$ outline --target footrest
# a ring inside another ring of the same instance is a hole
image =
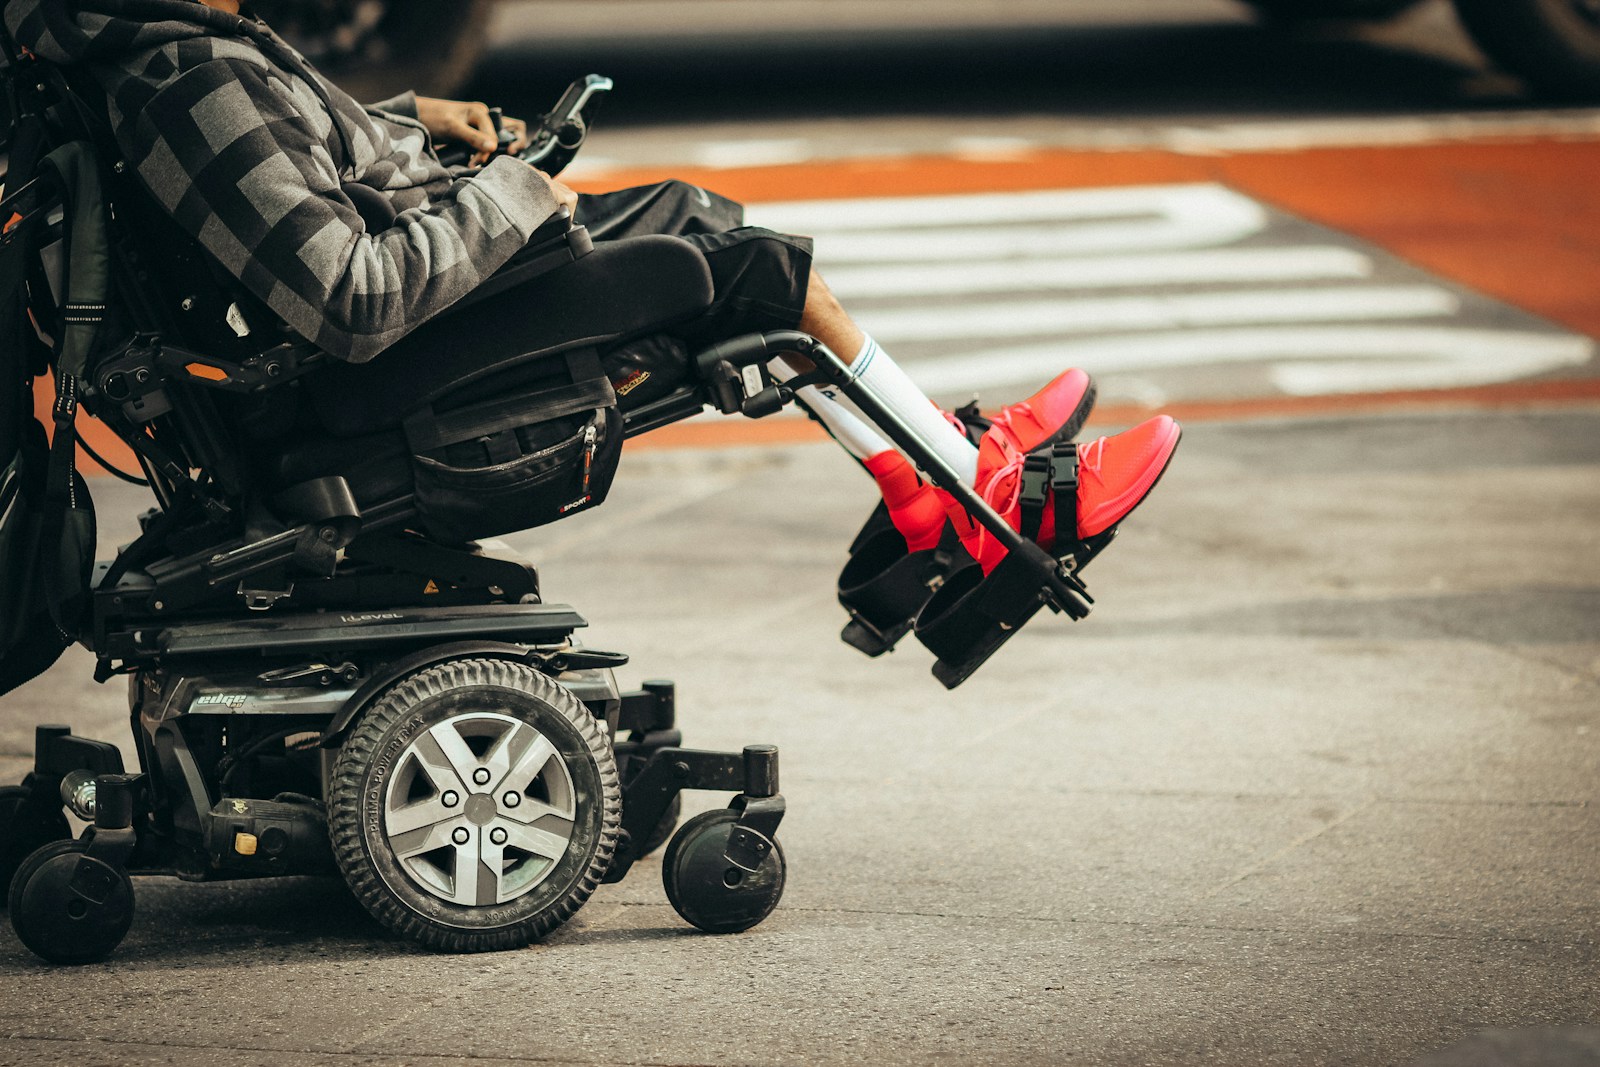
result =
[[[1030,543],[1009,553],[987,577],[975,566],[954,573],[932,596],[919,614],[915,627],[917,638],[939,658],[932,672],[947,689],[953,689],[967,679],[1042,608],[1047,607],[1077,620],[1088,615],[1093,601],[1082,582],[1047,552]]]
[[[874,658],[890,650],[912,628],[918,613],[954,570],[975,565],[959,547],[909,552],[903,537],[892,527],[876,532],[863,541],[840,573],[837,598],[852,618],[841,633],[841,640]]]

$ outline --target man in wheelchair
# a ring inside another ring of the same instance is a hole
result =
[[[847,643],[875,657],[914,631],[947,688],[963,682],[1043,607],[1079,620],[1091,610],[1081,573],[1163,474],[1180,436],[1166,416],[1081,446],[1074,439],[1094,404],[1090,377],[1073,369],[993,416],[941,412],[841,307],[812,266],[810,240],[744,226],[740,205],[684,182],[580,196],[553,177],[580,141],[593,76],[533,129],[472,104],[405,96],[364,108],[332,85],[236,0],[3,0],[9,95],[17,105],[0,234],[0,578],[0,695],[39,673],[74,640],[95,653],[99,680],[127,674],[140,774],[125,774],[118,747],[40,724],[33,774],[0,792],[0,879],[18,936],[45,959],[79,963],[111,952],[133,919],[131,870],[200,879],[337,872],[385,927],[439,949],[473,951],[520,946],[562,925],[597,887],[667,840],[661,878],[678,913],[708,932],[748,930],[773,911],[784,886],[776,748],[710,753],[682,747],[670,682],[622,693],[612,672],[627,656],[581,647],[576,610],[542,600],[536,569],[482,540],[555,520],[603,502],[626,438],[713,408],[760,418],[797,399],[876,480],[884,499],[853,544],[838,585]],[[73,445],[79,403],[129,447],[158,505],[115,559],[93,573],[94,528]],[[675,828],[680,789],[737,790],[733,802]],[[54,440],[28,414],[32,379],[55,377]],[[94,825],[71,841],[62,805]]]
[[[1008,408],[987,428],[940,413],[882,349],[855,326],[811,265],[810,240],[744,226],[739,204],[681,182],[586,196],[517,158],[527,127],[511,119],[512,152],[504,155],[486,107],[404,96],[364,108],[328,82],[236,0],[11,0],[5,11],[19,42],[48,60],[82,65],[105,91],[115,140],[152,194],[219,263],[296,332],[351,364],[377,359],[420,325],[450,310],[520,256],[533,234],[564,209],[600,243],[667,234],[693,245],[709,266],[713,294],[708,308],[664,331],[669,340],[693,350],[750,332],[799,329],[843,356],[854,382],[878,398],[991,504],[1021,519],[1014,501],[1026,455],[1049,442],[1072,439],[1093,401],[1088,376],[1068,370],[1027,402]],[[926,481],[837,388],[800,387],[799,399],[879,482],[891,521],[914,551],[935,546],[949,525],[972,556],[991,570],[1007,549]],[[1168,417],[1077,449],[1076,538],[1091,539],[1119,523],[1152,487],[1172,455],[1180,430]],[[606,363],[625,410],[669,385],[655,344],[612,352]],[[513,294],[529,329],[547,314],[537,278]],[[465,141],[477,155],[465,166],[445,167],[434,148],[448,141]],[[781,378],[796,372],[782,361],[772,369]],[[515,321],[501,344],[517,346]],[[1043,519],[1053,537],[1053,499]]]

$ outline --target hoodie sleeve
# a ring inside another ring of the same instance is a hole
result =
[[[416,121],[419,117],[416,94],[412,91],[407,91],[397,96],[378,102],[365,105],[367,111],[401,116]]]
[[[527,164],[502,156],[474,175],[458,179],[426,207],[403,211],[391,228],[371,234],[345,192],[327,142],[338,136],[328,110],[308,105],[266,69],[238,59],[217,59],[192,69],[156,95],[138,116],[130,116],[119,132],[142,180],[187,231],[296,331],[341,359],[362,363],[467,294],[507,261],[559,206],[545,181]]]

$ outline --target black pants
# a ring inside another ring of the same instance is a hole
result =
[[[651,235],[677,236],[699,248],[709,265],[713,291],[711,306],[687,322],[680,322],[653,336],[630,335],[621,345],[600,354],[624,411],[670,393],[688,375],[689,355],[712,344],[751,332],[795,328],[800,321],[810,273],[811,241],[743,225],[743,208],[733,201],[676,181],[581,197],[575,217],[597,243],[619,250],[630,239]],[[392,346],[376,363],[385,369],[384,378],[403,366],[401,377],[413,385],[451,376],[439,353],[464,350],[502,352],[511,347],[524,352],[532,334],[540,345],[553,343],[548,324],[537,309],[559,289],[563,274],[559,270],[476,299],[472,295]],[[393,399],[388,389],[358,388],[352,379],[340,398],[341,406],[382,407]],[[342,367],[339,374],[321,378],[352,378]],[[519,264],[515,256],[505,269],[514,272]]]
[[[643,235],[660,234],[683,237],[701,250],[710,266],[713,283],[713,304],[702,317],[669,332],[692,347],[711,344],[744,333],[797,327],[806,297],[812,257],[811,240],[743,225],[743,205],[679,180],[656,185],[630,188],[605,194],[580,196],[575,221],[585,226],[595,241],[617,241]]]

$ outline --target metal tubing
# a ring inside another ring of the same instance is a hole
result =
[[[1027,541],[988,505],[973,487],[966,485],[944,459],[895,413],[856,380],[848,365],[824,343],[812,336],[798,331],[779,331],[761,335],[767,351],[795,351],[813,361],[823,373],[868,415],[935,483],[958,501],[974,519],[987,528],[1009,551],[1021,548]]]

